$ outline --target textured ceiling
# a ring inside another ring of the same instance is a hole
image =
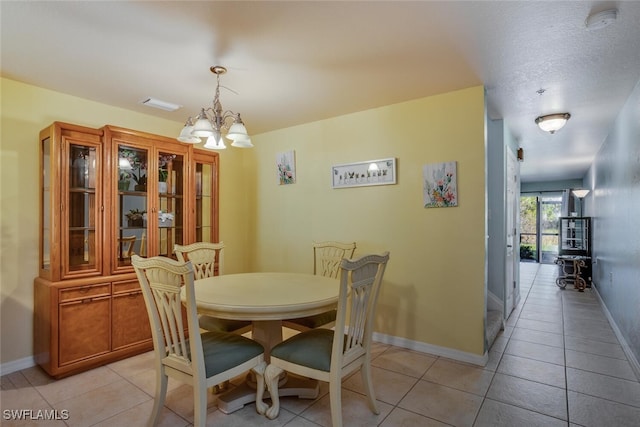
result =
[[[241,113],[249,131],[253,134],[482,84],[486,85],[490,118],[503,120],[525,152],[525,162],[521,164],[522,182],[582,178],[609,131],[618,112],[640,78],[640,2],[545,1],[349,2],[99,2],[1,2],[1,76],[96,101],[181,122],[212,101],[216,78],[209,72],[210,65],[223,65],[230,71],[223,77],[221,99],[224,107]],[[553,136],[538,130],[533,120],[539,115],[567,111],[573,115],[566,127]],[[590,13],[617,6],[620,16],[614,24],[599,31],[587,31],[584,21]],[[170,113],[138,104],[149,96],[183,105],[183,109]]]

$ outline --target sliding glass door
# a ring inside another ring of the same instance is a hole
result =
[[[545,263],[553,263],[558,253],[558,242],[559,220],[561,213],[562,195],[557,193],[530,195],[524,194],[520,198],[520,219],[521,223],[520,242],[520,255],[521,261],[529,261]]]

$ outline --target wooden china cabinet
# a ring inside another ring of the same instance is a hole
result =
[[[50,375],[59,378],[152,349],[151,334],[143,296],[131,264],[131,254],[173,256],[173,245],[202,241],[218,242],[218,153],[198,149],[165,137],[108,125],[98,129],[57,122],[40,132],[40,225],[39,276],[34,283],[34,351],[36,360]]]

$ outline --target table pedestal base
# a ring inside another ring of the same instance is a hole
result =
[[[242,408],[249,403],[255,402],[256,398],[256,392],[255,387],[251,387],[248,382],[243,382],[242,384],[226,392],[219,395],[217,403],[218,409],[224,413],[229,414]],[[319,381],[289,375],[284,378],[284,385],[278,387],[279,396],[294,396],[305,399],[316,399],[319,393]],[[269,392],[265,389],[264,398],[270,398]]]

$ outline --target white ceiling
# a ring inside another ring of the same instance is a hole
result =
[[[89,1],[67,2],[1,1],[1,76],[68,94],[181,122],[212,102],[216,78],[209,72],[210,65],[223,65],[230,71],[221,78],[221,84],[235,91],[221,90],[223,108],[241,112],[249,132],[253,134],[482,84],[486,85],[490,118],[503,119],[526,154],[521,168],[523,182],[582,178],[609,131],[618,112],[640,78],[640,2],[544,1],[437,1],[281,2]],[[538,129],[533,121],[538,115],[567,111],[573,116],[564,129],[551,136]],[[619,9],[618,21],[600,31],[588,31],[584,26],[588,14],[613,7]],[[138,104],[150,96],[185,106],[171,113]]]

